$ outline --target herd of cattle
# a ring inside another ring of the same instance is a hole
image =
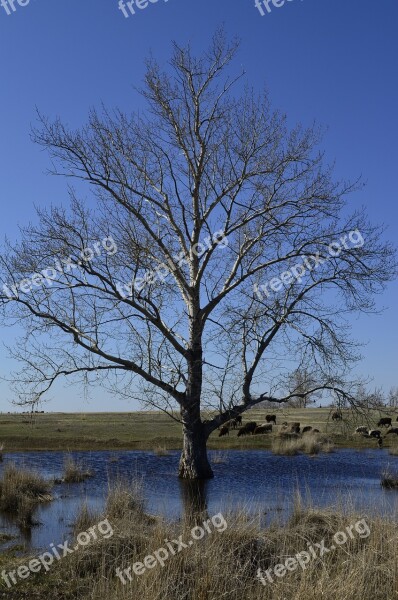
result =
[[[360,434],[364,437],[369,438],[377,438],[380,442],[382,439],[382,433],[380,429],[370,429],[366,426],[360,426],[355,429],[355,434]],[[398,435],[398,427],[392,427],[392,418],[383,417],[385,418],[381,418],[377,424],[377,427],[384,427],[389,428],[385,435],[393,434]],[[396,420],[398,421],[398,416]]]
[[[229,421],[219,428],[219,438],[229,434],[230,430],[238,429],[237,437],[248,435],[256,435],[272,433],[273,428],[273,424],[276,425],[276,415],[265,415],[265,423],[258,424],[254,421],[250,421],[242,426],[242,417],[239,416]],[[319,430],[310,426],[306,426],[302,428],[300,423],[296,422],[289,424],[283,421],[281,429],[281,434],[285,433],[288,435],[296,435],[303,434],[308,432],[319,433]],[[360,426],[355,429],[355,434],[360,434],[364,437],[369,438],[377,438],[381,447],[382,443],[382,433],[380,429],[370,429],[366,426]],[[384,417],[379,420],[376,427],[384,427],[389,428],[385,435],[393,434],[398,435],[398,427],[392,427],[392,419],[388,417]],[[343,420],[343,414],[339,411],[332,413],[332,420]]]
[[[272,433],[273,428],[273,424],[276,425],[276,415],[265,415],[265,423],[259,424],[255,421],[251,421],[243,425],[242,424],[242,417],[240,416],[229,421],[219,428],[219,438],[229,434],[231,429],[238,429],[238,437],[249,435],[256,435]],[[295,434],[306,433],[311,431],[315,433],[320,431],[318,429],[314,429],[310,426],[306,426],[301,429],[301,425],[297,422],[289,424],[283,421],[281,430],[287,434]]]

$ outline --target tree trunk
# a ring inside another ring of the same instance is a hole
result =
[[[183,448],[179,466],[179,477],[185,479],[208,479],[213,477],[214,475],[207,456],[207,435],[204,427],[201,422],[190,420],[187,414],[185,416],[183,430]]]

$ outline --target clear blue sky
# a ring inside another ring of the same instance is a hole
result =
[[[100,104],[134,110],[142,103],[132,86],[140,85],[144,71],[143,59],[151,52],[162,61],[170,55],[170,39],[184,42],[190,39],[197,48],[205,46],[216,27],[224,22],[227,34],[240,36],[242,43],[237,66],[244,65],[250,82],[259,88],[266,84],[276,106],[287,112],[291,123],[316,121],[328,127],[324,147],[330,159],[336,159],[336,175],[351,178],[362,174],[367,182],[366,189],[352,197],[352,207],[364,204],[373,220],[389,225],[389,239],[397,240],[398,208],[396,178],[397,174],[398,104],[397,66],[398,44],[398,1],[391,0],[291,0],[262,17],[251,0],[160,0],[126,19],[118,8],[118,0],[31,0],[25,8],[16,4],[17,10],[9,16],[0,5],[1,86],[0,103],[0,190],[1,206],[0,237],[8,236],[12,239],[18,235],[17,226],[34,218],[33,206],[67,201],[65,181],[44,175],[49,163],[48,156],[32,144],[29,137],[30,126],[35,122],[35,107],[50,117],[59,116],[73,127],[84,123],[89,108]],[[375,384],[387,388],[398,384],[397,362],[398,322],[396,303],[398,286],[395,282],[379,300],[379,305],[389,307],[381,316],[363,317],[354,322],[354,336],[368,343],[359,372],[374,378]],[[60,389],[46,410],[124,410],[138,406],[108,398],[97,389],[88,402],[83,399],[80,389],[73,387]],[[0,410],[10,410],[10,392],[7,383],[0,383]],[[5,376],[13,366],[0,346],[0,374]],[[11,329],[0,332],[3,342],[12,343],[18,331]]]

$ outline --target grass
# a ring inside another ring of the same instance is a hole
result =
[[[47,502],[52,500],[51,491],[51,484],[45,480],[38,474],[26,470],[18,469],[14,464],[8,464],[4,469],[2,479],[0,482],[0,509],[6,513],[13,515],[21,527],[31,527],[34,523],[33,518],[33,514],[37,506],[43,502]]]
[[[315,455],[321,453],[329,453],[333,451],[334,446],[331,440],[325,436],[321,434],[309,432],[302,437],[287,438],[283,435],[274,439],[272,447],[272,452],[275,454],[291,456],[303,453],[304,454]]]
[[[93,477],[93,473],[89,470],[81,463],[74,459],[72,456],[68,456],[65,460],[64,464],[63,483],[80,483],[84,481],[89,478]]]
[[[166,446],[164,445],[158,445],[153,448],[153,451],[155,455],[160,457],[169,455],[169,452]]]
[[[0,462],[3,462],[4,458],[4,444],[0,444]]]
[[[204,537],[166,560],[163,567],[158,564],[138,576],[131,571],[131,582],[124,586],[115,574],[116,567],[124,569],[165,547],[165,540],[181,539],[186,542],[191,539],[192,522],[171,523],[148,517],[143,510],[141,497],[129,488],[118,485],[109,495],[104,515],[93,515],[84,510],[74,531],[82,531],[106,517],[112,525],[113,536],[107,539],[101,537],[58,562],[54,563],[48,573],[31,574],[28,580],[19,580],[17,586],[5,592],[8,600],[32,597],[36,600],[46,600],[50,597],[56,600],[128,600],[135,598],[142,600],[218,600],[222,598],[234,600],[324,600],[370,598],[374,600],[384,600],[395,597],[398,552],[395,539],[398,534],[398,525],[393,521],[380,518],[365,518],[349,510],[315,510],[298,506],[287,523],[264,529],[259,526],[259,518],[243,512],[224,515],[228,527],[222,532],[213,527]],[[263,585],[257,578],[258,569],[265,571],[304,551],[308,551],[310,545],[317,551],[315,557],[308,562],[305,569],[298,568]],[[333,539],[337,532],[343,532],[362,520],[361,530],[350,529],[353,533],[342,546],[321,555],[316,545],[322,542],[327,549],[336,544]],[[8,555],[1,561],[1,567],[7,571],[17,568],[18,564],[27,564],[27,558]],[[198,526],[203,523],[203,517],[197,519]]]
[[[181,426],[162,412],[152,411],[139,411],[128,413],[54,413],[36,414],[31,421],[22,414],[0,414],[0,438],[10,452],[17,450],[78,450],[115,450],[128,449],[153,450],[158,447],[164,447],[170,450],[182,449]],[[252,448],[257,449],[270,449],[275,435],[279,432],[282,421],[299,421],[303,427],[310,425],[331,437],[336,446],[360,448],[375,447],[375,443],[352,433],[357,425],[365,425],[374,429],[381,415],[378,410],[369,413],[369,421],[365,423],[354,415],[346,412],[344,417],[349,417],[349,421],[333,423],[330,419],[331,411],[325,408],[289,409],[281,407],[270,410],[254,408],[243,415],[244,422],[252,420],[262,424],[267,413],[275,413],[277,417],[277,424],[273,434],[265,436],[247,436],[243,438],[237,438],[237,430],[231,430],[230,435],[219,439],[217,430],[211,435],[208,444],[209,449],[219,450]],[[385,440],[388,444],[393,445],[393,440]],[[396,415],[389,413],[395,420]]]
[[[387,470],[383,472],[381,479],[381,486],[387,489],[394,489],[398,488],[398,475],[396,475],[392,474],[389,470]]]
[[[228,457],[226,452],[218,451],[214,452],[213,452],[210,458],[210,461],[214,464],[224,464],[228,462]]]

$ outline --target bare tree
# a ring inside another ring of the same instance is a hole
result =
[[[355,344],[349,339],[346,316],[353,311],[372,311],[373,297],[393,276],[396,268],[393,247],[380,241],[382,230],[369,224],[364,213],[343,211],[346,195],[359,185],[335,181],[318,148],[320,133],[316,127],[288,129],[285,116],[272,109],[268,95],[241,88],[243,74],[232,75],[237,43],[227,43],[218,31],[208,51],[197,59],[189,48],[176,45],[167,73],[153,61],[148,62],[143,94],[149,110],[129,116],[119,111],[92,111],[86,127],[72,132],[59,120],[52,122],[42,117],[33,139],[50,152],[54,165],[52,172],[76,181],[77,189],[71,188],[71,209],[55,207],[39,211],[39,223],[23,229],[21,242],[7,245],[1,259],[2,304],[7,323],[19,322],[27,333],[13,353],[24,365],[15,379],[20,403],[39,401],[60,377],[82,376],[86,382],[99,381],[126,398],[138,397],[182,422],[183,444],[179,473],[182,478],[205,478],[213,476],[206,450],[208,436],[232,416],[240,415],[263,400],[281,404],[288,402],[292,394],[284,388],[286,366],[306,364],[318,378],[307,394],[329,388],[354,402],[353,392],[346,382],[347,364],[356,359]],[[39,284],[36,274],[52,265],[55,256],[69,265],[48,283]],[[81,253],[109,235],[117,245],[117,252],[96,252],[94,258]],[[88,183],[93,193],[89,201],[81,200],[83,182]],[[354,230],[364,243],[350,245],[347,235]],[[331,251],[330,244],[344,238],[342,252]]]
[[[398,407],[398,387],[392,387],[389,392],[388,395],[388,402],[389,406],[393,409],[397,409]]]
[[[305,368],[297,368],[289,375],[289,387],[292,397],[289,403],[290,406],[298,408],[307,408],[307,406],[320,398],[320,392],[312,392],[313,388],[317,386],[317,379]]]

